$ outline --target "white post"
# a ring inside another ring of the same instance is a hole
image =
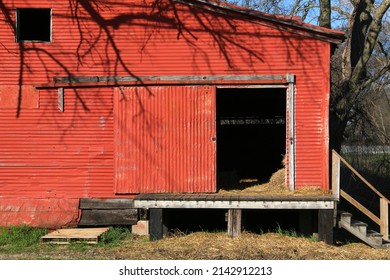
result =
[[[295,74],[286,74],[286,80],[288,84],[287,97],[287,111],[289,123],[288,131],[289,145],[289,153],[288,158],[289,162],[288,166],[289,178],[289,187],[290,191],[295,191]]]
[[[334,151],[332,151],[332,192],[335,198],[336,197],[338,201],[340,198],[340,158],[336,152]]]

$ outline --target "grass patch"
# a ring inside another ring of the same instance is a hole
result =
[[[69,249],[76,252],[83,253],[87,251],[91,248],[98,247],[115,247],[123,245],[126,240],[132,240],[133,237],[129,228],[125,227],[110,227],[108,231],[104,232],[101,237],[98,244],[88,244],[87,242],[77,241],[72,242],[67,245]]]
[[[47,229],[35,228],[22,225],[20,226],[14,226],[6,228],[0,228],[0,260],[1,259],[8,256],[17,255],[17,258],[24,259],[30,258],[29,255],[34,254],[38,256],[37,259],[51,259],[53,255],[58,255],[61,259],[63,253],[69,254],[72,259],[82,259],[92,250],[98,250],[102,249],[113,250],[118,247],[137,242],[128,227],[110,227],[108,231],[103,234],[98,244],[89,244],[85,242],[72,242],[69,244],[63,245],[42,243],[40,238],[48,232]],[[1,257],[1,253],[5,254]]]
[[[35,228],[29,227],[25,225],[19,226],[14,226],[7,228],[0,228],[0,251],[7,252],[12,252],[25,251],[31,249],[38,249],[40,241],[40,237],[47,233],[47,229]]]
[[[315,242],[319,242],[319,240],[318,236],[314,234],[310,235],[298,234],[296,230],[294,228],[290,229],[282,229],[278,223],[277,226],[277,227],[274,232],[281,235],[289,237],[297,238],[299,237],[307,239],[310,241]]]
[[[103,234],[99,243],[100,244],[104,246],[118,246],[120,245],[122,241],[129,239],[131,240],[132,239],[132,235],[130,229],[126,227],[110,227],[108,231]]]
[[[277,226],[277,227],[275,231],[276,233],[282,235],[290,237],[298,237],[298,235],[295,229],[291,229],[287,230],[282,229],[278,223]]]

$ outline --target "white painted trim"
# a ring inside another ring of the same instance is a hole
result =
[[[267,88],[265,89],[272,88],[286,88],[286,85],[282,84],[267,84],[269,85],[263,84],[265,85],[230,85],[216,86],[217,89],[223,89],[228,88],[226,89],[235,88],[241,89],[246,88],[258,88],[262,89]]]
[[[288,114],[288,132],[289,146],[288,161],[289,187],[290,191],[295,191],[295,147],[296,143],[295,136],[295,74],[286,74],[286,80],[288,84],[287,93],[287,103],[286,114]]]

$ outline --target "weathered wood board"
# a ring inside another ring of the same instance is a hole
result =
[[[49,233],[41,238],[42,243],[59,244],[67,244],[76,242],[83,243],[92,244],[96,244],[99,242],[101,235],[109,230],[109,228],[75,228],[71,229],[59,229]]]
[[[83,209],[82,212],[81,218],[78,224],[80,226],[97,226],[120,225],[131,225],[135,224],[138,220],[138,209],[106,209],[108,210],[102,209]]]
[[[133,208],[133,199],[99,199],[83,198],[81,199],[80,200],[80,204],[79,208],[82,209],[126,209]]]

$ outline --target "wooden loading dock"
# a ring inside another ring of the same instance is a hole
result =
[[[318,210],[318,235],[319,239],[329,244],[333,243],[334,212],[338,198],[332,195],[326,196],[247,196],[208,194],[141,194],[136,196],[133,203],[135,208],[144,208],[149,209],[149,220],[150,218],[149,232],[151,240],[157,240],[162,238],[164,225],[163,214],[164,209],[226,209],[228,213],[227,222],[228,220],[228,232],[229,236],[238,236],[241,232],[241,219],[242,211],[251,209],[264,210],[276,209],[283,210],[291,209],[298,210]]]

